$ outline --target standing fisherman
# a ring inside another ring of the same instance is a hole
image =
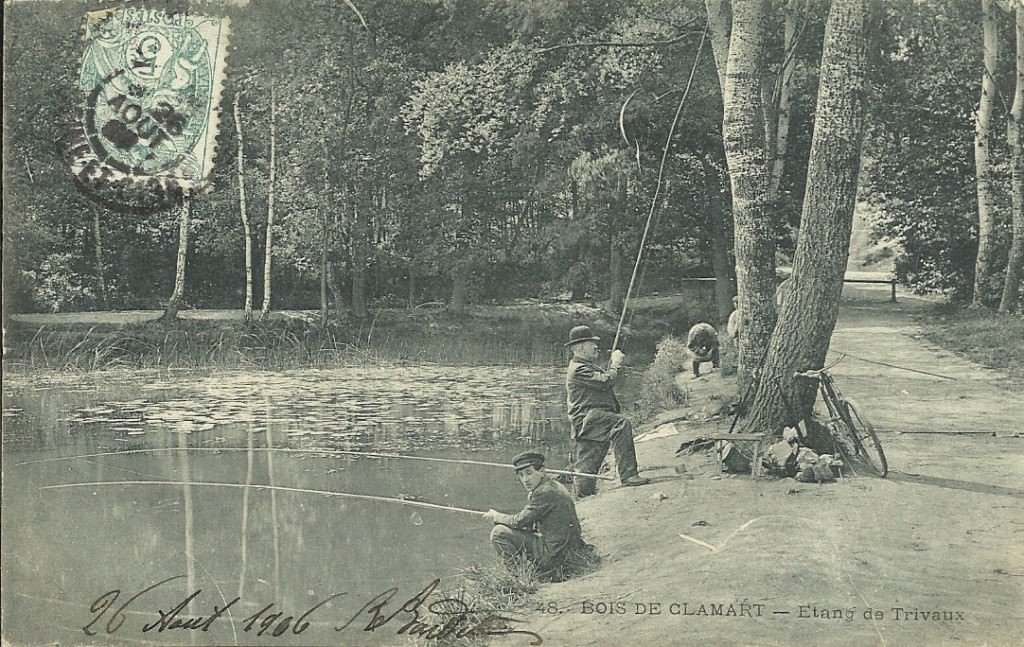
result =
[[[482,516],[495,524],[490,535],[491,542],[499,556],[508,564],[519,555],[536,565],[541,574],[555,572],[574,551],[583,547],[580,525],[573,498],[565,487],[550,477],[544,470],[544,455],[536,452],[526,451],[514,456],[513,465],[517,477],[527,492],[528,501],[525,509],[514,515],[502,513],[491,509]]]
[[[613,390],[620,374],[619,370],[625,356],[619,349],[612,350],[609,368],[603,369],[597,365],[599,337],[594,336],[589,326],[581,325],[571,329],[566,347],[574,354],[568,365],[566,381],[568,410],[576,452],[575,471],[591,474],[597,473],[610,447],[613,449],[621,485],[638,486],[647,484],[650,480],[639,476],[634,444],[632,422],[620,413],[620,406]],[[595,478],[586,476],[575,476],[576,495],[581,498],[595,493]]]

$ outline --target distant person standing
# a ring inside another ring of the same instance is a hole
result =
[[[741,317],[739,309],[738,295],[732,298],[733,310],[728,319],[726,329],[727,334],[734,344],[738,344],[738,338],[741,328]]]
[[[710,324],[701,322],[694,325],[689,331],[686,344],[692,358],[692,369],[694,377],[700,377],[700,365],[705,362],[711,361],[713,368],[719,368],[720,362],[719,342],[717,332]]]
[[[791,287],[791,277],[782,281],[776,289],[775,296],[776,313],[781,312],[782,307],[785,300]]]
[[[631,421],[620,413],[620,406],[613,389],[620,377],[620,368],[625,356],[620,350],[613,350],[608,368],[603,370],[596,362],[599,354],[598,339],[587,325],[572,327],[566,347],[574,354],[568,365],[566,380],[568,413],[571,421],[576,457],[575,471],[590,474],[597,473],[609,449],[613,449],[621,485],[638,486],[647,484],[649,480],[639,476]],[[594,494],[596,487],[596,478],[576,475],[574,482],[577,496],[582,497]]]

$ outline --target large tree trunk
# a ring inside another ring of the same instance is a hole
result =
[[[728,62],[732,17],[731,6],[729,0],[705,0],[705,4],[708,21],[708,29],[717,71],[721,95],[725,97],[725,81]]]
[[[174,288],[162,318],[163,322],[170,322],[176,320],[178,311],[183,301],[185,285],[185,276],[189,235],[189,229],[191,206],[191,196],[186,192],[182,198],[179,210],[179,235]]]
[[[797,243],[791,289],[783,304],[759,378],[750,415],[744,421],[743,430],[759,432],[778,432],[784,424],[794,423],[793,414],[802,415],[812,405],[813,385],[795,385],[793,377],[795,371],[822,368],[837,318],[843,278],[847,262],[859,171],[864,123],[867,68],[867,45],[874,0],[834,0],[830,10],[825,33],[815,125],[810,154],[806,194],[803,205],[801,235]],[[805,411],[789,412],[786,401],[804,403]]]
[[[274,210],[276,170],[276,116],[275,91],[272,84],[271,89],[270,120],[270,145],[269,178],[265,251],[264,274],[264,292],[260,319],[265,320],[269,317],[271,306],[272,283],[271,277],[273,242]]]
[[[1012,239],[999,309],[1000,312],[1012,312],[1018,310],[1022,277],[1024,277],[1024,128],[1022,122],[1024,118],[1024,8],[1017,7],[1015,11],[1016,37],[1016,81],[1013,105],[1008,123],[1008,136],[1012,157],[1011,193],[1012,197]]]
[[[764,354],[775,322],[773,299],[775,286],[774,229],[768,208],[768,173],[765,145],[764,113],[761,98],[762,61],[765,48],[766,0],[738,0],[732,4],[733,17],[724,93],[723,137],[731,182],[739,306],[749,323],[740,339],[740,355],[744,358],[738,367],[739,389],[744,392]]]
[[[978,249],[976,261],[972,303],[977,306],[988,305],[994,300],[996,271],[993,255],[996,243],[995,218],[995,187],[990,159],[991,127],[991,116],[997,90],[994,79],[998,58],[998,29],[996,11],[992,0],[982,0],[983,16],[983,56],[982,89],[975,124],[975,155],[978,222]]]
[[[235,93],[233,104],[233,111],[236,130],[237,146],[237,179],[239,190],[239,207],[243,228],[245,263],[245,288],[244,319],[246,323],[252,321],[253,301],[252,264],[252,235],[246,209],[246,199],[244,175],[244,141],[241,122],[239,103],[239,94]]]
[[[99,206],[93,206],[93,226],[95,262],[98,288],[102,306],[105,309],[109,309],[108,295],[105,281],[102,239],[101,235],[100,210]]]

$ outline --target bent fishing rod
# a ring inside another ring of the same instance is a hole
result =
[[[458,512],[482,516],[485,511],[431,503],[408,499],[342,492],[257,484],[247,484],[216,482],[191,481],[151,480],[126,480],[122,481],[79,482],[39,487],[43,490],[51,490],[101,486],[133,485],[192,486],[236,488],[247,488],[321,495],[372,501],[396,503],[402,505]]]
[[[17,464],[18,466],[30,464],[132,454],[174,452],[246,452],[315,453],[340,454],[372,458],[395,459],[473,465],[506,468],[511,468],[509,464],[463,459],[450,459],[364,451],[329,448],[308,448],[304,449],[282,448],[259,448],[227,447],[223,448],[207,447],[202,448],[172,447],[170,448],[156,448],[116,451],[48,458],[22,462]],[[614,477],[607,475],[565,470],[551,469],[544,467],[545,472],[563,475],[586,477],[612,481]]]

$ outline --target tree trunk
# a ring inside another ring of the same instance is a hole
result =
[[[350,189],[351,198],[351,219],[352,293],[351,308],[353,316],[360,319],[368,318],[367,289],[367,275],[368,241],[369,229],[367,225],[367,214],[360,211],[360,201],[356,195],[356,189],[353,185]]]
[[[708,19],[708,29],[717,71],[721,94],[724,101],[726,71],[728,63],[730,37],[732,21],[731,6],[729,0],[704,0]]]
[[[729,238],[726,208],[724,204],[722,180],[715,166],[707,156],[703,156],[701,160],[706,181],[705,185],[709,207],[707,216],[711,237],[712,263],[715,276],[715,299],[717,319],[720,329],[724,329],[725,324],[732,310],[732,299],[734,295],[733,276],[733,266],[729,257]]]
[[[1011,191],[1012,199],[1012,239],[999,309],[1000,312],[1013,312],[1019,309],[1021,283],[1024,276],[1024,129],[1021,124],[1024,120],[1024,8],[1018,7],[1015,11],[1016,39],[1016,79],[1013,105],[1008,123],[1008,136],[1012,157]]]
[[[465,313],[468,301],[468,287],[469,273],[468,268],[464,266],[463,262],[457,261],[455,266],[452,269],[452,280],[453,280],[451,300],[449,306],[449,311],[455,314],[461,314]]]
[[[609,278],[609,311],[616,314],[621,313],[624,306],[626,287],[623,255],[617,238],[620,228],[619,223],[626,212],[628,191],[625,178],[620,175],[618,181],[618,202],[612,204],[609,216],[611,221],[609,227],[610,237]]]
[[[775,321],[773,298],[775,286],[774,229],[768,208],[768,171],[765,150],[765,132],[761,92],[762,62],[765,48],[766,0],[737,0],[733,5],[733,20],[725,82],[723,126],[723,136],[731,183],[739,305],[749,323],[740,339],[740,354],[745,360],[738,365],[739,391],[744,393],[765,353]]]
[[[794,371],[822,368],[837,318],[843,278],[847,262],[861,156],[861,145],[864,127],[868,39],[874,0],[835,0],[830,9],[825,33],[814,132],[811,145],[806,192],[801,216],[803,225],[795,254],[791,288],[783,304],[759,378],[751,411],[741,427],[747,432],[778,432],[784,424],[793,424],[813,403],[814,385],[795,385]],[[789,412],[786,401],[804,403],[804,411]]]
[[[983,64],[982,89],[975,124],[975,155],[978,222],[978,249],[976,261],[972,303],[976,306],[990,305],[994,297],[996,272],[993,255],[996,242],[995,219],[996,206],[993,173],[989,156],[991,137],[991,116],[997,90],[994,79],[998,58],[998,29],[996,11],[992,0],[982,0],[983,18]]]
[[[247,324],[252,321],[253,301],[252,266],[252,235],[246,209],[246,200],[244,176],[244,141],[241,123],[239,103],[239,94],[235,93],[233,104],[233,109],[237,140],[237,178],[239,190],[239,207],[243,229],[245,256],[245,287],[244,320]]]
[[[327,269],[328,284],[335,302],[335,318],[338,323],[345,319],[345,305],[341,288],[334,272],[333,264],[328,262]]]
[[[327,285],[328,263],[327,258],[328,236],[328,232],[326,210],[322,209],[318,209],[318,213],[321,223],[320,275],[320,323],[321,327],[326,327],[328,319],[328,296]]]
[[[185,276],[187,257],[191,203],[191,196],[186,192],[182,198],[179,210],[179,236],[174,288],[161,320],[165,322],[171,322],[176,320],[178,311],[183,300],[185,285]]]
[[[791,118],[790,101],[793,71],[795,66],[796,31],[796,19],[800,10],[801,0],[789,0],[785,14],[783,59],[773,99],[776,104],[777,119],[773,137],[769,138],[771,144],[770,155],[771,169],[769,190],[772,202],[777,200],[784,168],[785,155],[788,144],[788,135]]]
[[[104,275],[104,265],[100,221],[100,210],[98,206],[93,206],[93,231],[95,247],[94,247],[97,281],[102,307],[105,309],[109,309],[108,295]]]
[[[270,124],[270,144],[269,177],[266,234],[264,272],[264,292],[260,319],[265,320],[269,318],[271,306],[272,282],[271,277],[273,244],[274,208],[276,172],[276,110],[274,85],[271,85]]]

